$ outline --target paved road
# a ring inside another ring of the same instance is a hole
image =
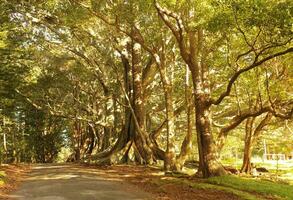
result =
[[[119,176],[115,177],[115,172],[110,176],[101,170],[91,169],[86,169],[76,165],[38,165],[33,167],[33,169],[26,180],[22,183],[18,190],[11,194],[10,197],[15,200],[141,200],[152,199],[150,194],[141,191],[137,188],[124,182]]]

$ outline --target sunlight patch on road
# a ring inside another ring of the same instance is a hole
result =
[[[94,176],[90,174],[86,175],[82,174],[55,174],[57,175],[52,175],[34,176],[26,179],[31,181],[44,180],[68,180],[76,178],[84,180],[90,179],[91,180],[108,181],[122,182],[123,180],[120,178],[112,177],[108,177]]]
[[[70,179],[79,177],[79,175],[69,174],[62,174],[62,175],[46,176],[36,176],[28,178],[27,180],[51,180],[66,179]]]
[[[172,177],[162,177],[161,180],[176,180],[176,178]]]
[[[34,169],[55,169],[66,168],[70,168],[70,166],[68,165],[51,165],[53,166],[45,165],[37,165],[32,168]]]
[[[164,176],[165,174],[165,172],[163,171],[158,171],[160,172],[150,173],[150,174],[154,176]]]
[[[110,177],[112,178],[102,177],[98,177],[100,178],[94,178],[96,179],[106,181],[110,181],[121,182],[124,181],[120,178],[116,178],[112,177],[114,178]]]

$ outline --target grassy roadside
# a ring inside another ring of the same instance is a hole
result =
[[[274,160],[266,161],[262,161],[254,159],[253,162],[257,167],[263,167],[265,168],[270,172],[264,175],[269,177],[266,178],[273,179],[289,183],[289,184],[293,185],[293,160],[279,161]],[[224,160],[223,163],[224,165],[231,166],[237,169],[240,169],[242,164],[242,160],[232,161]]]
[[[5,166],[0,166],[0,199],[6,199],[6,195],[10,192],[14,190],[23,179],[25,174],[29,171],[30,167],[27,165],[3,165]]]
[[[259,196],[254,195],[248,192],[242,191],[228,187],[223,186],[219,185],[214,185],[209,183],[193,181],[192,180],[180,179],[171,179],[162,181],[156,181],[156,183],[158,186],[159,187],[165,184],[168,184],[173,183],[171,184],[186,185],[194,189],[207,191],[209,190],[220,191],[232,194],[237,196],[241,199],[246,200],[264,200],[266,199],[262,198]]]
[[[290,200],[293,199],[293,186],[291,185],[275,182],[257,179],[240,177],[232,176],[224,176],[222,177],[214,177],[207,180],[207,182],[214,185],[218,185],[234,189],[248,192],[255,193],[266,196],[275,197],[278,199],[286,199]]]
[[[218,177],[214,177],[207,179],[197,178],[191,175],[188,175],[184,173],[173,173],[165,175],[161,168],[156,168],[132,166],[112,166],[104,170],[108,170],[107,175],[113,175],[116,177],[118,173],[120,178],[126,180],[139,187],[158,196],[156,199],[180,200],[195,199],[201,199],[205,200],[209,199],[226,200],[293,200],[293,185],[288,184],[284,181],[280,181],[277,179],[265,180],[259,177],[255,178],[248,176],[243,177],[239,175],[233,175]]]
[[[158,180],[154,180],[154,183],[159,187],[170,183],[179,185],[183,184],[195,189],[211,190],[215,190],[230,193],[237,196],[241,199],[246,200],[264,200],[268,199],[281,200],[289,200],[293,199],[293,186],[284,184],[267,181],[260,180],[256,180],[252,178],[245,178],[234,176],[225,176],[221,177],[215,177],[207,179],[191,179],[171,177]]]
[[[4,186],[6,174],[5,171],[0,170],[0,188],[3,184]]]

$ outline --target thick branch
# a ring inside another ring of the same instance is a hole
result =
[[[271,115],[273,114],[269,112],[261,121],[255,129],[253,133],[252,140],[252,142],[255,142],[256,138],[257,139],[261,132],[264,127],[268,125],[269,122],[273,115]]]
[[[277,57],[280,56],[293,52],[293,47],[292,47],[285,50],[271,55],[259,61],[255,60],[256,61],[252,64],[251,65],[239,70],[231,77],[226,89],[227,90],[223,92],[217,100],[211,100],[210,104],[217,105],[221,103],[225,97],[229,96],[233,85],[240,75],[246,72],[259,66],[267,61]]]
[[[68,119],[75,119],[87,122],[93,123],[93,124],[105,127],[107,125],[103,123],[97,121],[93,122],[93,120],[84,118],[85,117],[78,116],[74,116],[66,114],[63,113],[59,111],[55,111],[51,109],[47,109],[41,106],[36,103],[24,94],[17,89],[14,91],[22,97],[35,108],[38,110],[43,111],[48,111],[51,116],[53,116]]]
[[[179,46],[180,52],[182,57],[186,63],[190,63],[190,53],[187,51],[186,46],[183,39],[183,28],[181,20],[178,15],[175,14],[168,10],[163,8],[155,1],[155,7],[157,11],[159,16],[168,28],[170,29],[174,36]],[[178,27],[178,31],[176,27],[173,23],[171,23],[168,17],[175,19]]]
[[[244,112],[240,115],[233,118],[232,122],[231,122],[226,126],[221,129],[219,134],[218,137],[219,138],[226,137],[228,134],[228,132],[235,128],[240,124],[246,119],[250,117],[256,117],[264,113],[269,112],[270,112],[271,109],[270,106],[265,106],[267,107],[264,107],[259,110],[251,112]]]

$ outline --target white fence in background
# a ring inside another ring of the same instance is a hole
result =
[[[281,154],[264,154],[263,156],[264,160],[293,160],[293,152],[291,155]]]

